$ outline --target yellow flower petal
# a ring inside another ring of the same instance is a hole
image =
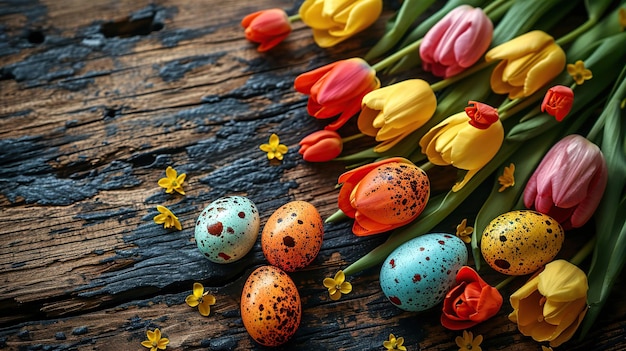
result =
[[[208,316],[210,313],[210,305],[204,301],[200,304],[198,306],[199,313],[204,316]]]
[[[198,306],[199,302],[198,298],[197,298],[193,295],[188,295],[185,300],[185,301],[190,307],[194,307]]]
[[[204,288],[202,284],[197,282],[193,284],[193,296],[197,297],[196,298],[196,299],[200,299],[203,296],[204,292]]]

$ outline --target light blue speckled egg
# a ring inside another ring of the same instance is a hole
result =
[[[419,236],[402,244],[391,253],[384,262],[379,277],[381,287],[386,297],[396,306],[407,311],[422,311],[432,308],[442,301],[449,290],[454,286],[456,275],[460,268],[467,264],[468,256],[466,245],[463,241],[454,235],[438,233],[432,233]]]
[[[196,221],[195,232],[195,238],[197,246],[204,256],[213,262],[220,263],[229,263],[239,260],[251,250],[255,243],[259,234],[260,224],[259,213],[254,203],[246,197],[238,196],[227,196],[215,200],[203,210]]]

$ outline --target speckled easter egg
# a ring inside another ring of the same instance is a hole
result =
[[[258,268],[252,272],[245,283],[243,288],[240,306],[242,321],[248,333],[257,343],[267,346],[278,346],[289,340],[298,329],[301,318],[301,300],[295,284],[289,276],[282,270],[276,266],[265,265]]]
[[[455,283],[456,274],[462,266],[467,265],[468,255],[465,243],[457,237],[451,234],[433,233],[419,236],[402,244],[393,251],[384,262],[379,277],[382,290],[391,303],[400,308],[407,311],[422,311],[432,308],[443,300],[446,294]]]
[[[196,221],[195,232],[195,238],[197,246],[204,256],[213,262],[220,263],[229,263],[239,260],[251,250],[255,243],[259,233],[260,225],[260,219],[258,211],[254,203],[246,197],[238,196],[227,196],[215,200],[203,210]]]
[[[280,207],[268,218],[261,235],[261,243],[263,252],[269,263],[289,272],[305,267],[315,259],[321,248],[324,232],[323,221],[316,208],[310,203],[303,201],[292,201]]]
[[[534,272],[554,259],[561,248],[564,240],[564,231],[558,222],[549,216],[532,210],[515,210],[503,214],[493,219],[487,226],[483,232],[480,244],[483,258],[493,269],[501,273],[511,275],[526,275]]]

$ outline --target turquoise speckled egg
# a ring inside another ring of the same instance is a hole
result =
[[[406,242],[395,249],[385,260],[381,269],[379,278],[381,287],[386,297],[396,306],[407,311],[423,311],[433,307],[442,301],[449,290],[455,283],[456,274],[462,266],[467,264],[468,254],[465,243],[455,235],[438,233],[433,233],[420,236]]]
[[[254,203],[246,197],[238,196],[228,196],[217,199],[207,206],[198,217],[195,228],[195,239],[198,248],[206,258],[215,263],[229,263],[239,260],[251,250],[255,243],[259,234],[260,224],[259,213]]]

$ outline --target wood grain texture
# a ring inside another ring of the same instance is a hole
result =
[[[297,74],[339,59],[363,55],[384,30],[384,19],[391,15],[390,8],[370,30],[329,50],[315,46],[309,29],[298,23],[287,40],[269,53],[259,54],[255,45],[245,41],[239,22],[248,13],[276,6],[296,14],[299,2],[280,0],[238,1],[195,0],[127,1],[61,1],[9,0],[0,2],[0,345],[1,350],[139,350],[147,329],[159,328],[171,341],[167,350],[263,350],[245,332],[239,313],[240,292],[249,272],[265,262],[259,242],[245,259],[226,265],[211,264],[197,249],[193,237],[194,222],[202,209],[221,195],[246,195],[258,205],[263,225],[272,212],[286,202],[297,199],[312,202],[324,218],[336,211],[336,179],[344,170],[342,163],[308,164],[297,155],[299,139],[324,125],[306,114],[306,97],[292,89]],[[386,236],[356,237],[350,233],[351,222],[326,225],[323,249],[309,268],[290,274],[298,287],[303,303],[302,323],[294,338],[279,350],[378,350],[391,332],[405,338],[409,350],[455,350],[454,338],[459,334],[441,328],[437,309],[420,314],[404,312],[390,304],[379,289],[377,269],[366,270],[351,279],[355,291],[336,302],[330,301],[321,281],[383,242]],[[626,311],[624,283],[621,278],[595,328],[582,343],[572,339],[565,348],[576,350],[620,350],[626,348]],[[539,344],[521,335],[506,317],[511,308],[505,303],[499,315],[471,330],[484,335],[483,350],[540,350]],[[209,317],[203,317],[183,302],[197,280],[218,298]],[[157,184],[168,164],[187,174],[186,195],[166,194]],[[275,131],[290,149],[282,163],[270,162],[258,148]],[[166,205],[181,219],[183,231],[166,230],[152,222],[158,204]],[[475,215],[477,208],[468,203],[435,229],[450,232],[460,220]],[[449,171],[435,177],[441,190],[450,186]],[[504,277],[490,271],[485,276],[493,285]],[[367,142],[347,145],[348,150],[362,148]],[[518,281],[504,291],[508,294],[522,282]],[[585,233],[573,234],[581,244]],[[357,130],[347,125],[345,136]]]

